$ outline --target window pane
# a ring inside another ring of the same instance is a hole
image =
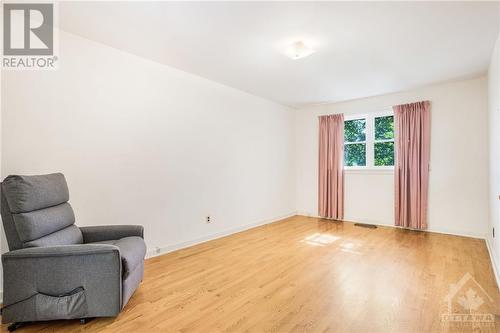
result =
[[[392,116],[385,116],[383,117],[376,117],[375,120],[375,140],[379,140],[392,139],[394,138],[394,117]]]
[[[359,144],[346,144],[344,147],[344,166],[366,166],[366,145],[363,143]]]
[[[375,143],[374,148],[374,162],[375,166],[393,166],[394,164],[394,143],[392,142],[382,142],[380,143]]]
[[[353,120],[349,120],[344,122],[344,142],[356,142],[365,141],[366,137],[365,133],[366,129],[366,119],[357,119]]]

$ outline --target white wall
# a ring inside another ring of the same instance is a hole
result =
[[[115,224],[144,224],[148,250],[192,242],[257,223],[294,213],[294,114],[291,109],[199,77],[140,58],[70,34],[60,33],[60,68],[55,71],[12,71],[2,73],[2,177],[12,174],[38,174],[61,171],[66,175],[70,190],[70,201],[75,211],[78,225]],[[205,224],[205,216],[211,214],[213,223]]]
[[[487,231],[488,211],[488,144],[487,101],[487,81],[485,77],[430,86],[410,91],[338,103],[313,106],[296,111],[296,166],[297,170],[296,199],[297,211],[304,214],[317,215],[317,169],[318,115],[341,113],[349,114],[359,114],[382,111],[393,105],[424,100],[431,100],[431,161],[428,222],[430,230],[435,231],[484,237]],[[361,173],[345,172],[345,219],[349,220],[394,225],[394,186],[393,173]]]
[[[500,34],[499,36],[492,57],[488,74],[489,84],[489,115],[490,169],[490,190],[489,194],[490,204],[490,226],[488,230],[488,240],[491,254],[496,264],[497,272],[497,279],[500,279],[500,199],[500,109]],[[492,228],[495,227],[495,238],[492,237]]]

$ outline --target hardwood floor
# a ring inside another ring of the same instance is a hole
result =
[[[467,300],[473,306],[483,302],[475,312],[499,314],[500,297],[494,278],[487,249],[484,240],[432,233],[416,232],[387,227],[372,229],[357,227],[352,224],[298,216],[147,260],[144,281],[121,314],[116,318],[96,319],[86,325],[80,325],[78,321],[63,321],[35,324],[22,328],[21,332],[291,332],[472,332],[474,328],[465,323],[443,324],[440,317],[447,312],[446,297],[450,290],[450,283],[465,282],[462,287],[452,299],[453,313],[463,311],[459,303]],[[500,326],[500,321],[496,315],[496,327],[480,326],[480,332],[495,332]],[[475,284],[474,279],[484,290]]]

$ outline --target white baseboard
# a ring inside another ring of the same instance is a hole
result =
[[[443,234],[456,236],[473,238],[482,239],[486,239],[486,235],[484,234],[478,233],[464,232],[453,230],[439,230],[431,229],[432,228],[425,230],[428,232]]]
[[[150,258],[161,255],[181,249],[223,237],[253,228],[278,221],[287,218],[297,215],[296,211],[291,213],[281,216],[270,219],[263,220],[248,224],[214,233],[209,235],[198,238],[191,240],[170,245],[161,246],[156,248],[157,249],[148,250],[146,254],[146,258]]]
[[[438,230],[430,228],[422,231],[428,232],[444,234],[458,236],[476,238],[482,239],[486,239],[485,234],[470,233],[453,230]],[[387,227],[404,229],[404,228],[387,223],[388,224],[378,222],[370,221],[364,221],[361,219],[351,218],[353,219],[348,219],[344,220],[345,222],[360,223],[372,224],[383,227]],[[298,215],[317,218],[321,218],[320,216],[306,212],[297,212],[297,216]]]
[[[497,256],[496,256],[492,245],[489,238],[487,236],[486,238],[486,243],[492,264],[493,269],[497,285],[497,288],[500,289],[500,263],[498,260]]]

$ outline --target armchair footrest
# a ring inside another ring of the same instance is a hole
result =
[[[61,295],[54,296],[42,293],[38,293],[28,298],[6,306],[2,310],[2,318],[4,322],[10,322],[14,317],[17,322],[39,321],[61,319],[70,319],[83,318],[87,316],[87,305],[85,291],[83,287],[79,287],[69,292]]]

